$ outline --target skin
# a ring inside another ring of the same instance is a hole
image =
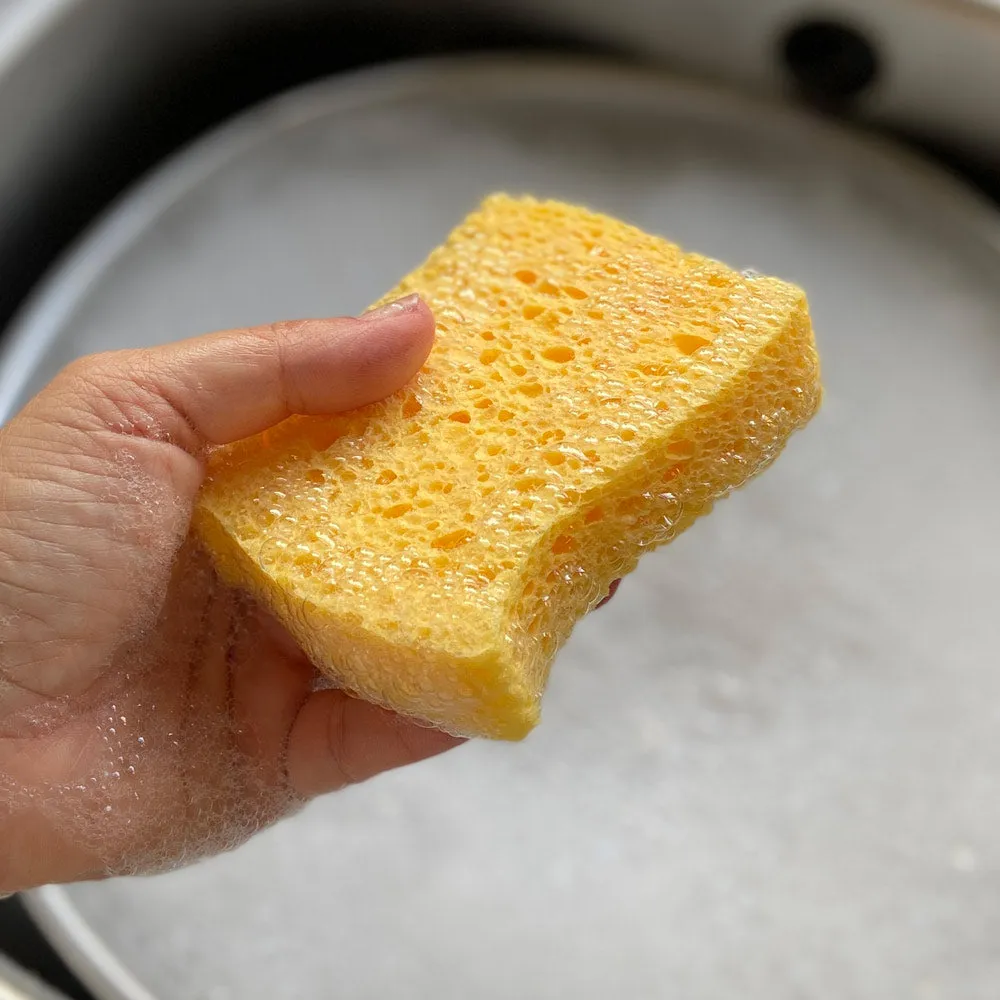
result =
[[[187,530],[208,449],[258,433],[293,414],[328,414],[376,401],[405,385],[422,366],[434,341],[434,319],[425,304],[415,296],[363,317],[292,322],[217,333],[161,347],[94,355],[68,366],[0,432],[0,895],[40,885],[166,869],[232,847],[321,793],[331,792],[440,753],[463,741],[335,691],[318,687],[316,671],[284,630],[246,596],[223,586]]]

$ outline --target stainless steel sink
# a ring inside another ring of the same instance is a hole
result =
[[[182,144],[262,98],[310,79],[400,57],[465,50],[520,47],[594,50],[625,60],[668,64],[694,75],[715,77],[741,89],[807,98],[831,112],[929,142],[984,187],[1000,190],[990,164],[1000,162],[1000,117],[994,111],[1000,92],[1000,10],[995,3],[922,0],[829,0],[818,21],[813,6],[798,0],[759,0],[752,4],[714,0],[619,0],[614,4],[592,0],[373,0],[335,5],[321,0],[0,0],[0,327],[10,318],[56,259],[117,195]],[[85,996],[55,957],[23,932],[24,913],[16,902],[0,904],[0,948],[18,943],[18,958],[36,963],[71,996]],[[6,998],[0,965],[0,1000]]]
[[[0,213],[0,327],[62,248],[118,193],[145,171],[189,139],[251,103],[306,80],[357,66],[423,53],[503,45],[565,44],[539,25],[527,26],[525,18],[500,18],[489,4],[457,4],[444,0],[371,0],[364,4],[328,4],[315,0],[280,3],[269,0],[143,0],[6,0],[0,15]]]
[[[850,98],[851,111],[877,124],[918,132],[979,155],[1000,159],[1000,119],[992,107],[1000,86],[1000,10],[992,0],[832,0],[818,8],[804,0],[620,0],[612,5],[600,0],[367,0],[333,4],[320,0],[4,0],[0,4],[0,276],[0,326],[60,251],[116,194],[178,145],[258,99],[311,78],[391,58],[503,46],[590,47],[767,92],[803,91]]]
[[[68,1000],[65,994],[58,992],[46,983],[20,966],[6,959],[0,953],[0,1000]]]

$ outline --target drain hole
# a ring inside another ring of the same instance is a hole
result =
[[[820,106],[830,110],[842,108],[870,88],[879,74],[878,56],[872,44],[855,28],[833,21],[810,21],[794,28],[785,35],[781,48],[782,61],[803,97]]]

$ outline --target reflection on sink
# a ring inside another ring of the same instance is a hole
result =
[[[92,1000],[90,996],[67,969],[36,928],[20,901],[16,897],[0,901],[0,1000]],[[39,982],[34,976],[41,976],[45,983]]]

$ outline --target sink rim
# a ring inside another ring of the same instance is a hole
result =
[[[684,102],[705,110],[740,108],[742,114],[765,120],[772,129],[802,132],[836,156],[858,163],[877,163],[900,170],[913,190],[982,240],[984,249],[1000,253],[1000,217],[992,203],[932,164],[886,140],[814,117],[781,103],[734,93],[723,86],[690,81],[661,71],[609,64],[591,59],[511,56],[467,56],[416,60],[362,70],[309,84],[265,101],[174,154],[148,178],[128,191],[68,249],[61,263],[46,278],[13,323],[6,343],[0,349],[0,422],[11,417],[26,378],[52,344],[64,318],[88,289],[90,280],[127,248],[131,240],[171,204],[176,194],[191,187],[225,161],[248,152],[261,137],[261,121],[274,124],[300,122],[312,114],[329,114],[393,100],[397,95],[453,87],[459,82],[509,75],[515,65],[531,84],[585,77],[594,90],[619,85]],[[25,906],[64,960],[94,993],[117,1000],[157,1000],[80,916],[64,889],[51,885],[24,895]]]

